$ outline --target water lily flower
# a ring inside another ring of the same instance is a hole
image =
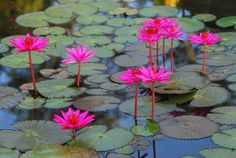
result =
[[[222,39],[216,34],[215,34],[208,32],[204,32],[200,33],[200,35],[192,35],[189,37],[190,43],[195,44],[203,45],[204,47],[204,59],[202,67],[202,73],[205,73],[206,59],[206,48],[207,46],[211,46],[220,41]]]
[[[123,81],[123,82],[129,86],[134,85],[132,84],[136,84],[135,93],[134,111],[134,115],[136,119],[138,115],[138,83],[142,80],[136,75],[140,75],[141,73],[139,68],[137,68],[133,70],[129,68],[128,70],[124,72],[120,77],[119,75],[119,79]]]
[[[94,115],[90,115],[89,116],[88,111],[84,112],[81,113],[79,109],[75,111],[72,110],[72,108],[69,108],[67,113],[66,113],[63,111],[61,111],[62,117],[58,116],[59,115],[54,114],[54,121],[60,125],[61,127],[62,125],[62,130],[72,130],[72,136],[73,140],[75,140],[76,134],[76,129],[80,129],[90,125],[90,124],[94,119]]]
[[[62,61],[62,63],[69,64],[79,63],[78,64],[78,70],[77,79],[76,83],[78,87],[80,83],[80,73],[81,63],[84,62],[89,62],[91,58],[95,57],[97,55],[93,52],[96,50],[93,50],[87,51],[87,46],[82,46],[78,45],[77,48],[78,49],[70,48],[72,49],[67,48],[67,52],[69,53],[68,55],[69,59],[66,59]]]
[[[184,39],[180,37],[184,34],[186,33],[184,32],[182,32],[178,26],[174,26],[176,27],[171,27],[167,29],[163,30],[162,29],[162,33],[166,38],[167,36],[167,39],[171,41],[170,57],[171,61],[171,70],[173,73],[174,69],[174,64],[173,49],[173,45],[174,39],[181,40],[179,41],[184,41]]]
[[[29,33],[27,33],[25,38],[21,37],[19,37],[16,39],[11,39],[10,41],[12,45],[16,48],[17,48],[17,53],[19,53],[28,52],[29,56],[30,67],[31,75],[33,83],[35,95],[38,95],[38,89],[37,91],[36,81],[35,79],[33,66],[32,61],[32,51],[39,52],[45,52],[44,47],[45,49],[48,45],[48,42],[49,40],[45,38],[40,39],[40,37],[39,36],[33,37],[31,37]]]
[[[155,82],[157,82],[163,84],[170,84],[172,83],[167,80],[171,80],[170,79],[172,75],[172,72],[165,72],[164,68],[159,71],[157,71],[157,69],[155,65],[153,67],[149,66],[148,68],[144,67],[141,70],[140,68],[141,74],[137,76],[141,79],[142,79],[143,83],[146,84],[152,84],[152,120],[156,119],[155,118]]]

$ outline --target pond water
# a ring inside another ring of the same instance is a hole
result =
[[[221,147],[215,144],[209,136],[198,139],[194,138],[180,139],[163,135],[159,133],[156,137],[138,137],[144,145],[138,145],[142,150],[136,150],[126,157],[131,156],[137,158],[180,158],[186,155],[191,155],[199,158],[204,157],[198,152],[207,148]],[[196,1],[180,0],[138,0],[129,3],[125,2],[120,2],[122,7],[132,7],[140,10],[145,7],[150,7],[162,5],[174,7],[179,9],[178,14],[175,16],[179,18],[186,17],[191,17],[197,14],[206,13],[215,14],[218,20],[222,17],[236,15],[236,11],[233,0],[228,0],[224,2],[217,0],[200,0]],[[15,22],[16,18],[21,14],[44,10],[51,6],[59,6],[58,1],[50,0],[24,0],[16,1],[10,0],[1,0],[0,7],[1,16],[0,35],[1,39],[8,36],[15,35],[20,35],[28,32],[32,33],[33,29],[20,26]],[[18,121],[33,120],[52,120],[55,113],[59,114],[61,110],[66,110],[67,108],[58,109],[42,108],[31,110],[25,110],[20,107],[4,108],[0,107],[0,130],[9,129],[14,130],[13,124]],[[136,124],[145,124],[145,120],[140,118],[136,123],[133,116],[121,112],[117,107],[108,111],[95,113],[96,118],[92,125],[107,125],[108,128],[121,127],[129,129]],[[207,74],[214,74],[217,72],[225,77],[234,73],[232,69],[228,70],[222,69],[229,66],[235,64],[236,59],[234,55],[231,57],[233,61],[222,61],[219,53],[228,51],[232,54],[236,52],[232,43],[229,39],[229,45],[214,46],[214,50],[210,50],[209,65],[215,72]],[[32,82],[29,68],[17,69],[12,69],[1,64],[0,69],[0,86],[10,86],[19,89],[23,84]],[[131,40],[128,44],[122,41],[121,44],[126,47],[123,51],[119,51],[108,57],[101,56],[98,62],[106,65],[108,68],[101,73],[109,75],[124,70],[128,67],[118,66],[114,60],[123,53],[134,52],[140,53],[142,51],[148,52],[144,45]],[[175,49],[175,68],[189,64],[199,63],[199,56],[203,51],[197,46],[191,46],[187,41],[178,45]],[[159,121],[167,120],[175,116],[188,115],[206,116],[211,110],[219,106],[200,107],[199,108],[186,106],[189,104],[181,104],[174,109],[156,118]],[[53,69],[65,66],[60,63],[60,57],[51,56],[50,60],[38,65],[34,64],[37,82],[49,79],[41,75],[40,70],[45,69]],[[134,87],[115,89],[108,90],[113,86],[109,85],[104,87],[107,89],[104,95],[113,96],[119,98],[122,102],[132,98],[134,95]],[[60,26],[66,29],[66,34],[70,36],[73,35],[74,40],[81,37],[73,34],[78,31],[87,25],[80,24],[74,19],[65,24],[59,25],[54,24],[51,26]],[[196,32],[209,30],[213,32],[234,32],[234,27],[222,28],[216,25],[215,20],[211,22],[206,22],[204,28],[196,31]],[[87,77],[83,76],[82,80],[86,81],[81,86],[90,89],[100,88],[101,84],[114,82],[106,79],[104,81],[96,83],[96,79],[91,82]],[[230,98],[222,104],[220,106],[235,106],[235,98],[233,92]],[[219,86],[227,89],[230,83],[223,80],[210,83],[214,86]],[[145,96],[150,95],[150,90],[140,85],[140,91],[139,96]],[[234,127],[234,124],[229,124],[217,124],[220,130]],[[106,16],[112,19],[117,17],[103,12],[98,15]],[[117,15],[122,16],[132,19],[140,17],[136,15],[123,15]],[[188,22],[184,21],[181,25],[186,25],[185,29],[190,29]],[[166,65],[169,70],[170,64],[169,57],[166,58]],[[75,101],[81,98],[89,95],[85,93],[74,100]],[[2,53],[2,57],[9,55],[11,50],[7,52]],[[114,35],[110,33],[105,33],[105,35],[114,38]],[[211,99],[215,97],[208,96],[202,100]],[[110,152],[102,152],[104,158]],[[118,29],[123,26],[117,27],[115,25],[113,31]],[[236,119],[235,114],[229,118]],[[166,97],[164,94],[163,98],[173,97],[171,95]],[[190,23],[193,27],[197,23]],[[125,30],[129,36],[130,31]],[[230,90],[235,91],[235,86]],[[218,53],[216,57],[214,57],[214,53]],[[73,74],[69,77],[74,79]],[[208,127],[203,125],[206,130]],[[106,25],[105,22],[100,25]],[[234,139],[234,148],[236,143]],[[187,39],[187,35],[183,38]],[[218,75],[215,79],[219,79]],[[138,45],[135,47],[132,45]],[[229,57],[224,60],[231,58]]]

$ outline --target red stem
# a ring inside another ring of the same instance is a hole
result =
[[[78,66],[77,79],[77,84],[78,88],[80,84],[80,78],[81,78],[80,74],[81,62],[78,62]]]
[[[155,120],[155,82],[153,82],[152,85],[152,120]]]
[[[32,79],[34,88],[35,95],[38,96],[38,92],[36,84],[36,80],[35,79],[33,66],[32,62],[32,58],[31,51],[28,52],[29,56],[30,67],[31,75]]]
[[[76,129],[72,129],[72,139],[74,143],[76,139]]]
[[[206,55],[206,45],[204,45],[204,61],[202,67],[202,73],[206,73],[205,72],[206,58],[207,58]]]
[[[138,114],[138,82],[136,83],[135,92],[135,101],[134,105],[135,103],[134,108],[134,112],[135,120],[137,118]]]
[[[173,40],[171,40],[171,50],[170,54],[171,62],[171,70],[173,73],[174,69],[174,62],[173,49]]]
[[[163,37],[163,46],[162,50],[163,60],[163,67],[165,71],[165,37]]]
[[[159,43],[157,41],[156,46],[156,64],[158,68],[159,65]]]
[[[152,45],[153,44],[149,43],[149,54],[150,62],[150,66],[153,66],[152,51]]]

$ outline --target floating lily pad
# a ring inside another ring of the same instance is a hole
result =
[[[219,27],[225,28],[229,27],[234,26],[236,27],[236,16],[227,16],[229,17],[224,17],[217,20],[216,23]]]
[[[74,103],[76,104],[74,104],[76,108],[88,111],[104,111],[113,109],[118,107],[118,105],[121,101],[120,99],[110,96],[87,96],[89,97],[85,97],[81,98]]]
[[[137,35],[138,34],[138,30],[143,27],[140,25],[135,25],[131,26],[124,26],[117,29],[116,28],[115,35],[120,36]]]
[[[228,52],[231,53],[228,51],[227,51],[226,47],[218,44],[215,44],[215,45],[208,47],[206,47],[206,50],[207,54],[212,53],[219,53],[226,52],[226,50],[228,54]],[[204,51],[204,46],[200,45],[202,46],[199,47],[202,52]]]
[[[32,97],[26,97],[24,100],[23,99],[19,105],[20,108],[29,110],[41,108],[44,103],[45,103],[45,99],[40,97],[35,98],[35,99]]]
[[[236,92],[236,83],[232,84],[229,84],[228,87],[231,91]]]
[[[69,18],[64,18],[54,17],[48,16],[47,19],[48,22],[55,25],[59,25],[68,23],[73,19]]]
[[[142,24],[150,18],[144,18],[140,17],[138,18],[134,18],[136,24]]]
[[[6,45],[2,43],[0,43],[0,54],[4,53],[9,51],[9,47]]]
[[[117,72],[113,74],[110,76],[110,80],[114,82],[123,84],[123,81],[120,80],[119,77],[120,76],[126,71],[119,71],[121,72]]]
[[[33,34],[36,35],[42,36],[43,35],[50,35],[48,34],[55,35],[60,35],[65,33],[65,29],[61,27],[57,27],[57,26],[55,27],[41,27],[34,29]]]
[[[220,43],[220,45],[228,46],[229,45],[235,45],[236,43],[236,38],[235,34],[236,36],[236,32],[219,32],[221,33],[217,33],[222,39]]]
[[[17,39],[18,37],[22,37],[25,35],[14,35],[5,37],[1,40],[2,44],[4,44],[10,47],[14,47],[13,46],[10,41],[13,39]]]
[[[212,110],[211,113],[210,113],[206,116],[211,120],[218,123],[225,124],[236,124],[236,107],[232,106],[226,106],[222,107],[219,107]]]
[[[130,145],[126,145],[122,147],[115,150],[113,151],[120,154],[131,154],[135,152],[135,150],[134,146]]]
[[[86,37],[81,37],[76,40],[76,43],[81,45],[85,45],[85,44],[92,47],[92,46],[101,45],[105,45],[111,43],[111,39],[109,37],[105,36],[84,36]]]
[[[204,29],[205,26],[204,23],[203,23],[200,21],[194,19],[188,18],[178,18],[177,20],[179,24],[181,29],[186,32],[196,32],[201,30]]]
[[[73,3],[71,4],[78,3],[89,3],[94,1],[92,0],[59,0],[57,1],[61,4],[68,4]]]
[[[89,15],[79,16],[76,20],[77,23],[87,25],[94,23],[97,23],[98,24],[106,22],[108,19],[108,17],[106,16],[101,15],[97,14],[93,14],[95,15]]]
[[[108,12],[110,15],[118,15],[122,14],[131,15],[136,15],[138,13],[137,9],[128,7],[121,7],[113,9]]]
[[[163,17],[174,17],[178,14],[179,10],[177,8],[165,6],[160,6],[161,5],[157,6],[154,6],[146,8],[144,8],[140,10],[139,9],[139,13],[141,16],[148,17],[154,17],[158,16]]]
[[[225,80],[226,76],[224,74],[212,73],[207,75],[212,82],[217,82]]]
[[[10,108],[15,106],[19,104],[19,103],[23,98],[24,97],[17,89],[10,87],[8,87],[0,86],[0,109],[5,108]]]
[[[96,89],[90,89],[86,91],[87,94],[94,95],[104,95],[108,94],[108,91],[104,89],[98,88],[94,88]]]
[[[77,138],[78,142],[82,142],[89,145],[97,151],[107,151],[116,149],[126,145],[130,142],[131,142],[133,138],[133,134],[129,131],[125,129],[117,127],[112,129],[108,130],[106,126],[100,125],[96,125],[98,126],[93,126],[87,127],[78,132]]]
[[[212,141],[216,144],[223,147],[232,149],[236,149],[235,136],[236,138],[236,128],[231,128],[233,129],[228,129],[224,130],[220,133],[215,133],[212,137]]]
[[[56,35],[58,36],[54,35],[50,35],[46,37],[49,39],[49,43],[50,45],[54,44],[54,45],[56,44],[68,46],[74,44],[74,39],[71,37],[63,35]]]
[[[236,64],[233,64],[235,65],[231,65],[222,67],[216,69],[215,72],[218,73],[228,75],[236,73]]]
[[[147,119],[146,122],[146,126],[138,125],[133,126],[131,129],[131,130],[135,135],[142,136],[152,136],[156,134],[160,131],[160,127],[158,123],[150,119]]]
[[[196,91],[193,92],[185,94],[179,94],[173,95],[169,95],[168,98],[172,101],[177,104],[181,104],[186,103],[192,100],[192,98],[193,100],[196,93]]]
[[[151,97],[147,96],[143,97],[139,97],[138,100],[138,116],[141,117],[150,117],[151,115],[152,108]],[[175,103],[168,101],[162,101],[160,102],[156,102],[155,107],[156,110],[155,113],[156,116],[160,116],[160,115],[168,113],[174,110],[176,107]],[[121,111],[130,115],[134,115],[134,99],[130,99],[121,103],[121,104],[119,107],[120,111]]]
[[[81,74],[82,76],[95,75],[103,73],[103,71],[107,70],[108,69],[106,65],[98,63],[82,63],[81,66]],[[68,71],[73,74],[77,74],[78,67],[75,63],[74,65],[70,65],[68,68]]]
[[[189,64],[191,65],[186,65],[179,67],[176,69],[174,70],[178,71],[193,72],[201,72],[202,68],[202,65],[194,64]],[[213,71],[210,67],[206,66],[205,69],[205,73],[207,73],[207,74],[212,72]]]
[[[114,41],[118,43],[133,43],[137,41],[137,37],[132,35],[121,35],[123,36],[118,36],[114,38]]]
[[[94,75],[87,78],[87,79],[89,82],[98,83],[103,83],[108,81],[108,76],[110,75],[104,74],[97,74],[99,75]]]
[[[47,80],[39,82],[37,84],[38,89],[39,93],[48,98],[53,98],[70,97],[77,96],[83,94],[86,90],[87,89],[83,87],[79,88],[72,88],[68,87],[71,86],[74,82],[74,80],[70,79],[55,79],[53,80]]]
[[[206,149],[199,151],[201,155],[205,156],[203,157],[206,158],[232,158],[236,157],[236,151],[234,150],[223,148],[208,148],[210,149]]]
[[[107,90],[116,91],[121,90],[127,87],[125,84],[119,84],[111,82],[106,82],[102,84],[101,83],[100,87]]]
[[[36,120],[38,121],[27,121],[19,122],[13,125],[17,130],[4,130],[0,131],[0,142],[1,146],[8,148],[15,148],[18,150],[28,150],[36,146],[47,144],[60,144],[64,143],[70,139],[70,137],[69,133],[60,129],[61,127],[55,123],[50,121],[40,121]]]
[[[102,47],[105,48],[118,52],[122,52],[123,51],[125,47],[124,44],[118,43],[111,43]]]
[[[101,35],[112,34],[114,30],[112,27],[101,25],[94,25],[90,26],[86,26],[80,29],[80,32],[85,35]]]
[[[118,27],[129,25],[134,25],[135,23],[136,22],[132,19],[124,18],[114,18],[109,20],[108,19],[107,24],[111,26]]]
[[[48,108],[49,109],[58,109],[68,107],[74,103],[70,100],[72,99],[66,98],[58,98],[56,99],[48,99],[45,104],[44,107]]]
[[[91,5],[98,8],[100,10],[98,11],[107,12],[109,11],[117,8],[121,6],[121,5],[120,3],[111,1],[103,0],[104,1],[100,1],[91,3],[89,4]]]
[[[134,66],[132,67],[142,66],[148,63],[149,62],[149,58],[145,56],[141,55],[119,55],[121,56],[117,56],[114,60],[114,63],[120,66],[125,67],[130,67]]]
[[[18,158],[19,156],[19,152],[16,150],[12,150],[0,147],[0,152],[1,158]]]
[[[226,81],[231,82],[236,82],[236,74],[234,75],[230,75],[232,76],[227,77]]]
[[[215,20],[216,18],[216,16],[212,14],[198,14],[194,16],[191,18],[201,21],[206,22],[210,22]]]
[[[59,68],[57,69],[41,69],[40,71],[41,75],[47,78],[56,79],[64,79],[69,78],[69,75],[68,70],[67,72],[65,68]]]
[[[114,51],[105,47],[96,47],[98,48],[94,48],[96,52],[96,56],[98,57],[105,58],[109,58],[114,56],[116,54],[113,52]]]
[[[58,57],[62,56],[62,54],[66,52],[66,46],[64,45],[51,45],[47,47],[46,50],[46,54],[50,56],[53,56]]]
[[[203,117],[187,115],[185,116],[173,117],[160,122],[161,132],[162,133],[167,136],[170,137],[178,139],[199,139],[208,137],[215,133],[218,129],[218,126],[214,123],[204,117]],[[203,128],[203,127],[207,127],[208,128]]]
[[[195,93],[194,98],[190,103],[190,106],[193,107],[208,107],[218,105],[223,103],[227,101],[230,97],[230,93],[225,89],[221,87],[209,86],[205,88],[199,90]]]
[[[36,147],[22,155],[21,158],[59,158],[99,158],[99,156],[93,149],[89,149],[84,147],[70,146],[52,145],[43,145]]]

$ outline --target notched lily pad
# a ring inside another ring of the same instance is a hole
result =
[[[19,103],[19,107],[22,109],[26,109],[29,110],[41,108],[44,103],[45,103],[45,99],[40,97],[35,98],[31,97],[27,97],[23,100],[22,100],[20,104]]]
[[[121,7],[113,9],[108,12],[110,15],[118,15],[122,14],[131,15],[136,15],[138,13],[137,9],[128,7]]]
[[[192,17],[194,19],[205,22],[210,22],[215,20],[216,18],[216,16],[212,14],[206,14],[208,13],[204,14],[198,14]]]
[[[236,27],[236,16],[227,16],[229,17],[224,17],[217,20],[216,23],[219,27],[225,28],[233,26]]]
[[[131,130],[135,135],[142,136],[152,136],[156,134],[160,131],[160,127],[158,123],[157,122],[150,119],[147,119],[146,122],[146,126],[138,125],[133,126],[131,129]]]

